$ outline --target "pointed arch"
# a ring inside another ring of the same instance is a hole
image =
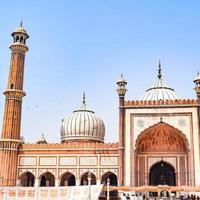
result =
[[[189,145],[188,141],[186,137],[181,131],[174,127],[162,121],[149,127],[142,132],[140,134],[137,138],[135,145],[135,149],[136,153],[158,152],[175,152],[177,153],[184,152],[184,153],[189,151]]]
[[[25,172],[24,173],[20,175],[19,179],[20,181],[20,185],[23,187],[33,187],[35,183],[35,177],[31,172],[27,171]]]
[[[73,174],[70,172],[66,172],[62,174],[60,182],[60,186],[75,186],[76,184],[76,179],[74,175],[75,174]]]
[[[118,186],[118,179],[116,175],[117,174],[112,173],[114,172],[107,171],[109,172],[106,172],[102,175],[101,180],[101,184],[102,184],[106,185],[109,178],[110,184],[110,186]],[[110,191],[110,197],[112,198],[116,197],[115,198],[119,195],[118,194],[117,190],[113,190],[115,191]],[[105,190],[104,194],[105,192],[105,196],[107,196],[107,192]]]
[[[118,180],[117,175],[112,172],[108,171],[109,172],[106,172],[102,175],[101,180],[101,184],[106,184],[109,177],[110,181],[110,185],[113,186],[117,186],[118,184]]]
[[[52,173],[47,171],[48,172],[46,172],[41,175],[40,176],[40,186],[43,187],[51,187],[55,186],[55,177]]]
[[[89,172],[90,171],[86,172],[83,174],[82,173],[81,180],[81,185],[88,185],[88,176]],[[96,185],[96,177],[92,172],[91,175],[91,185]]]

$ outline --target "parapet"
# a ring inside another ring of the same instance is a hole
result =
[[[192,99],[182,99],[180,100],[166,100],[150,101],[152,100],[146,101],[133,100],[131,101],[132,100],[125,101],[125,102],[124,106],[127,107],[141,107],[145,106],[143,107],[156,106],[176,106],[174,105],[179,106],[198,106],[199,103],[198,100]]]
[[[66,143],[57,143],[39,144],[21,144],[19,151],[29,151],[27,152],[37,151],[41,153],[44,152],[54,151],[55,152],[63,152],[70,153],[74,152],[74,153],[78,152],[93,153],[103,152],[107,151],[111,153],[117,153],[118,149],[118,143],[108,143],[90,142],[70,142]]]

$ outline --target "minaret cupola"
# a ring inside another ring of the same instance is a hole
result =
[[[197,75],[193,81],[195,84],[194,90],[196,91],[197,99],[200,100],[200,75],[198,71]]]
[[[26,30],[23,26],[22,22],[21,20],[20,27],[19,25],[11,35],[13,36],[13,43],[20,43],[25,45],[26,43],[26,39],[30,38],[29,37],[29,36],[26,31]]]
[[[118,85],[117,92],[120,99],[120,97],[124,98],[127,91],[126,87],[127,83],[125,79],[124,80],[122,73],[121,76],[119,80],[118,79],[117,84]]]

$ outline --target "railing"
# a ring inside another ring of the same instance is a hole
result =
[[[102,190],[103,186],[101,185],[92,185],[90,189],[89,186],[81,186],[61,187],[0,187],[0,200],[59,200],[86,200],[90,199],[93,200],[97,200]]]

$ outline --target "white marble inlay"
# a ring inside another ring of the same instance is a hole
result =
[[[118,165],[118,157],[101,157],[101,165],[109,165],[113,166]]]
[[[97,157],[80,157],[80,165],[97,165]]]
[[[24,166],[28,165],[29,166],[36,165],[36,157],[20,157],[20,163],[21,167],[23,164]]]
[[[61,166],[66,165],[76,165],[76,157],[60,157],[60,165],[63,165]]]
[[[40,165],[56,165],[56,157],[40,157]]]

